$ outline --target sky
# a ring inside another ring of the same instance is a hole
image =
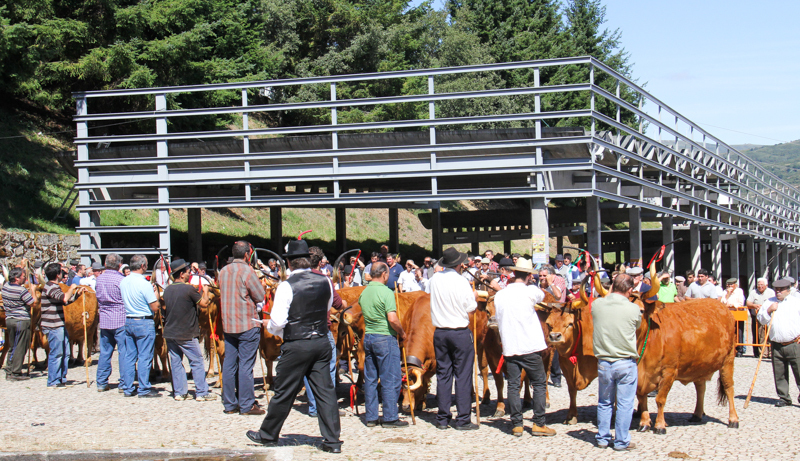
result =
[[[800,139],[800,35],[798,25],[800,18],[800,0],[770,0],[759,2],[735,0],[603,0],[606,10],[606,29],[622,31],[621,44],[630,54],[634,79],[654,96],[729,145],[753,144],[770,145]],[[443,0],[435,0],[434,5],[438,10],[443,7]],[[422,0],[411,0],[413,6]]]

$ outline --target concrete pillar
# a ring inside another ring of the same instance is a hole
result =
[[[203,261],[202,246],[202,227],[201,208],[187,208],[188,222],[188,258],[193,262],[198,262]]]
[[[737,278],[741,287],[742,283],[739,271],[739,242],[737,237],[732,238],[734,239],[728,240],[730,273],[730,278]]]
[[[788,247],[784,245],[780,250],[780,265],[781,263],[780,269],[781,277],[789,276],[789,260]]]
[[[601,223],[601,219],[599,203],[599,197],[593,196],[587,198],[587,249],[597,260],[599,264],[603,264],[602,256]]]
[[[720,235],[720,231],[717,229],[711,229],[711,241],[712,261],[711,272],[718,281],[721,277],[722,263],[722,249]]]
[[[758,277],[758,273],[756,270],[755,247],[755,241],[753,237],[747,237],[745,241],[746,282],[743,288],[746,288],[748,293],[756,289],[756,280]]]
[[[556,240],[556,244],[557,246],[556,250],[557,254],[562,254],[563,256],[564,248],[564,238],[563,236],[559,236]]]
[[[531,255],[533,264],[547,264],[549,261],[550,248],[549,247],[549,220],[546,202],[544,198],[536,197],[530,199],[531,221],[532,250]]]
[[[441,215],[438,201],[434,203],[436,207],[431,210],[432,221],[432,253],[435,258],[440,258],[442,254],[442,249],[441,236],[442,232],[441,221]]]
[[[270,235],[274,251],[280,254],[284,254],[284,248],[282,230],[282,207],[270,207]]]
[[[478,242],[472,242],[471,245],[471,251],[474,256],[480,255],[480,243]]]
[[[399,241],[399,223],[398,208],[391,208],[388,210],[389,214],[389,251],[393,253],[399,253],[400,248]]]
[[[503,252],[506,253],[510,254],[511,252],[511,241],[509,240],[504,240],[503,245]]]
[[[347,251],[347,243],[346,208],[336,208],[335,211],[336,244],[336,253],[341,254]]]
[[[756,272],[757,278],[762,277],[766,277],[770,284],[774,281],[769,277],[768,262],[768,247],[766,241],[763,239],[756,239],[755,242],[758,246],[756,258]]]
[[[673,218],[670,216],[666,216],[662,218],[662,244],[666,244],[674,240],[673,227]],[[669,271],[674,274],[675,267],[674,266],[674,244],[666,247],[662,262],[662,268]]]
[[[641,223],[641,209],[638,207],[633,207],[629,209],[630,248],[629,255],[629,262],[633,265],[642,265],[642,246]]]
[[[689,229],[690,233],[690,242],[691,264],[691,269],[696,273],[701,267],[701,245],[700,224],[691,224]]]
[[[769,242],[768,247],[768,258],[769,256],[768,264],[768,268],[769,278],[770,282],[780,279],[778,255],[778,246]]]

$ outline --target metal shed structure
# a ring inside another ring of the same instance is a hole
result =
[[[701,230],[710,242],[712,271],[721,272],[723,241],[735,241],[729,256],[738,271],[740,255],[749,277],[766,272],[769,251],[773,256],[773,275],[796,274],[800,244],[800,192],[698,126],[624,76],[590,56],[559,59],[393,72],[236,83],[76,93],[77,156],[81,249],[84,258],[110,253],[151,253],[155,250],[104,247],[103,234],[126,232],[153,233],[162,252],[170,253],[169,208],[188,208],[191,230],[201,208],[230,207],[336,207],[337,240],[344,240],[344,208],[377,206],[396,210],[388,219],[397,229],[396,207],[430,208],[435,253],[441,251],[443,230],[439,202],[472,199],[528,199],[530,214],[525,213],[526,228],[503,229],[523,238],[543,236],[546,255],[547,237],[586,224],[588,249],[595,255],[603,254],[601,227],[605,215],[631,222],[629,259],[642,258],[641,220],[660,220],[664,239],[671,240],[675,223],[688,226],[692,267],[699,267],[703,249]],[[337,87],[398,79],[417,82],[428,91],[361,99],[338,99]],[[502,87],[442,93],[454,79],[520,70],[530,73],[529,87]],[[159,225],[100,226],[99,211],[122,208],[159,210]],[[389,109],[381,120],[339,123],[339,116],[356,108],[395,107],[402,104],[426,108],[427,116],[401,120]],[[298,111],[325,113],[315,125],[255,127],[248,118],[258,112],[287,113]],[[240,113],[242,129],[170,131],[169,126],[179,118],[210,117]],[[186,108],[176,102],[181,94],[231,92],[241,96],[238,106]],[[586,74],[586,82],[563,85],[540,85],[540,74],[569,66]],[[140,134],[117,135],[89,134],[93,127],[133,121],[150,128]],[[549,198],[586,197],[586,210],[568,213],[547,207]],[[583,99],[586,108],[565,110],[557,106],[561,96]],[[300,89],[291,100],[266,100],[268,96],[287,88]],[[530,111],[514,112],[500,101],[529,100]],[[127,111],[108,113],[91,111],[95,107],[132,107]],[[149,110],[136,110],[131,100],[144,101]],[[272,222],[272,236],[280,235],[280,219]],[[318,94],[324,87],[327,99],[296,96]],[[640,102],[632,105],[624,95],[635,95]],[[673,254],[667,254],[667,266],[674,266]],[[258,95],[259,104],[247,103]]]

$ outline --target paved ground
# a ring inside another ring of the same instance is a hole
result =
[[[741,358],[736,361],[736,406],[741,422],[739,430],[727,428],[728,406],[716,406],[716,382],[708,386],[704,425],[690,425],[686,421],[695,407],[695,392],[693,386],[676,385],[669,396],[666,417],[669,426],[666,435],[633,432],[633,440],[640,448],[634,453],[620,453],[596,448],[593,443],[597,383],[578,394],[579,423],[574,426],[563,425],[569,400],[566,388],[550,388],[552,404],[547,423],[558,431],[557,436],[545,440],[527,435],[520,439],[511,437],[509,418],[484,418],[479,432],[437,431],[431,425],[434,414],[431,409],[417,417],[417,425],[401,430],[364,427],[363,416],[350,415],[342,418],[343,455],[329,455],[316,449],[321,441],[316,419],[306,416],[307,404],[298,400],[283,429],[281,447],[268,449],[251,444],[244,436],[245,430],[258,428],[262,417],[223,414],[221,402],[174,401],[170,398],[152,399],[124,398],[114,390],[98,394],[94,386],[86,388],[84,368],[70,368],[69,375],[75,386],[64,389],[47,389],[44,370],[34,370],[32,380],[21,382],[0,381],[0,398],[3,408],[0,430],[0,460],[26,453],[30,459],[288,459],[311,460],[336,459],[390,460],[423,459],[474,459],[489,460],[519,457],[554,460],[593,459],[799,459],[800,449],[797,433],[800,406],[776,409],[771,364],[766,360],[762,365],[753,398],[748,409],[742,409],[755,369],[756,358]],[[343,408],[348,385],[341,384],[339,391]],[[493,402],[480,408],[484,416],[493,413]],[[256,394],[262,404],[267,404],[260,386]],[[170,384],[157,384],[158,388],[168,393]],[[529,432],[531,411],[525,413]],[[93,365],[89,371],[93,381],[96,369]]]

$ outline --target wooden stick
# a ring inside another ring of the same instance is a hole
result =
[[[772,322],[774,319],[774,314],[770,319],[766,332],[763,344],[761,348],[761,352],[753,380],[750,387],[749,391],[744,404],[743,408],[747,408],[753,392],[760,366],[764,356],[767,346],[769,339],[769,334],[771,327]]]
[[[86,295],[87,294],[83,293],[81,299],[82,299],[83,315],[84,344],[84,350],[86,355],[85,360],[86,377],[86,381],[87,387],[90,387],[90,383],[89,364],[91,359],[90,352],[88,349],[88,344],[87,321],[88,313],[85,304]]]
[[[406,383],[407,398],[409,405],[413,425],[416,425],[415,420],[415,416],[414,409],[415,403],[412,401],[410,389],[410,384],[408,380],[409,373],[408,370],[405,347],[402,345],[401,349],[403,360],[404,365],[406,372],[407,385]],[[399,304],[399,299],[398,286],[396,281],[395,284],[395,293],[396,309]],[[400,345],[399,338],[398,338],[398,345]]]
[[[477,311],[473,311],[473,337],[474,359],[474,387],[476,407],[476,418],[477,424],[480,428],[480,408],[478,388],[478,372],[479,370],[478,365],[477,342]]]

